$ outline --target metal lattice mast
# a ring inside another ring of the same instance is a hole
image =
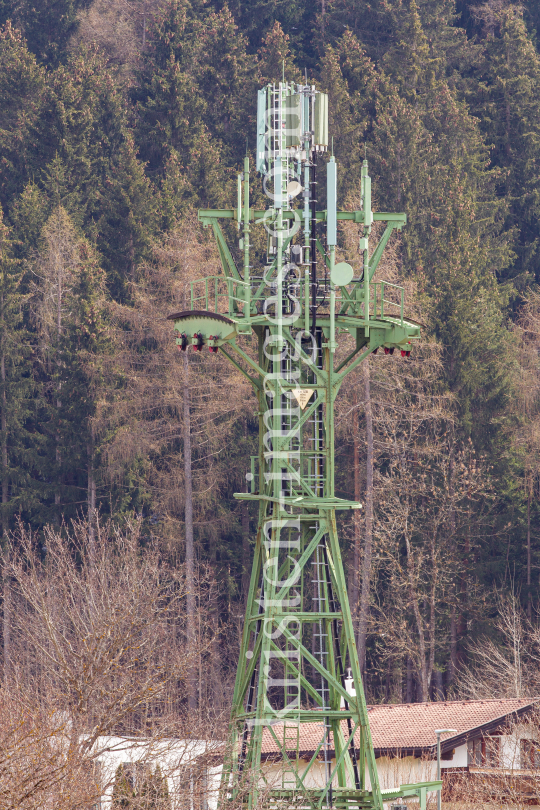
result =
[[[391,233],[405,224],[405,214],[372,213],[367,161],[363,162],[361,186],[362,208],[351,212],[337,212],[337,164],[332,156],[326,164],[326,210],[317,205],[322,186],[317,174],[318,159],[328,148],[328,98],[312,86],[280,83],[259,90],[257,125],[257,167],[270,203],[264,212],[250,208],[248,157],[239,176],[237,208],[199,211],[201,223],[213,227],[224,272],[223,278],[207,278],[191,284],[191,310],[172,315],[181,348],[220,350],[252,383],[259,402],[259,454],[252,462],[250,493],[237,493],[234,497],[258,502],[258,529],[230,725],[230,753],[224,766],[220,801],[223,808],[232,800],[248,805],[357,808],[383,808],[336,527],[336,509],[357,509],[362,505],[334,496],[334,402],[344,377],[377,349],[409,355],[411,342],[419,336],[419,325],[404,316],[403,289],[372,278]],[[356,277],[349,263],[335,263],[338,220],[352,220],[362,226],[363,267]],[[259,269],[253,266],[250,236],[255,225],[267,230],[267,260]],[[238,269],[219,222],[235,221],[240,234],[239,249],[243,267]],[[426,789],[438,789],[440,782],[404,786],[385,793],[384,800],[416,794],[425,806]],[[336,361],[337,336],[346,333],[354,337],[355,346],[341,362]],[[386,225],[373,251],[368,248],[374,220]],[[307,761],[302,754],[303,737],[309,728],[314,752]],[[240,346],[243,337],[256,335],[256,357]],[[264,764],[270,750],[276,761],[271,768]],[[344,683],[349,670],[354,692]]]

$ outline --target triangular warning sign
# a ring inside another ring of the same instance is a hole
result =
[[[293,389],[293,393],[299,404],[302,410],[305,408],[311,397],[315,389],[309,389]]]

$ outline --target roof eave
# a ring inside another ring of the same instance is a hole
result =
[[[465,731],[441,741],[441,754],[467,742],[468,739],[496,729],[503,725],[504,721],[511,717],[519,718],[531,710],[534,705],[538,703],[538,698],[520,708],[504,714],[485,723],[475,727],[470,728]],[[436,742],[429,748],[436,754]]]

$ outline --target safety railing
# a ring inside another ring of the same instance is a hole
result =
[[[227,277],[212,276],[190,282],[191,292],[191,309],[201,309],[233,317],[244,316],[249,321],[250,307],[254,308],[252,314],[267,314],[274,315],[275,297],[275,290],[263,285],[264,289],[260,289],[260,283],[252,279],[250,283]],[[403,287],[388,281],[373,282],[368,285],[361,281],[356,281],[344,288],[337,287],[335,291],[335,310],[337,314],[341,311],[371,320],[381,318],[395,318],[403,327],[405,296]],[[290,288],[290,305],[291,313],[298,305],[308,328],[308,314],[312,303],[311,288],[308,275]],[[322,314],[328,311],[330,304],[330,289],[321,284],[317,293],[318,313]],[[369,297],[369,307],[366,307],[366,293]]]
[[[191,298],[191,309],[201,309],[219,314],[234,316],[249,315],[251,294],[250,284],[240,280],[224,277],[212,276],[190,282]]]
[[[404,320],[405,292],[403,287],[387,281],[372,282],[368,285],[358,279],[345,288],[337,287],[335,291],[335,308],[336,314],[341,312],[370,320],[381,318],[396,318],[403,327]],[[317,297],[320,312],[328,311],[330,300],[329,290],[320,287]],[[366,295],[369,300],[369,306],[366,308]]]
[[[398,285],[385,281],[380,281],[370,285],[373,292],[372,302],[373,306],[373,315],[369,317],[377,318],[392,317],[400,319],[400,325],[403,326],[404,312],[404,288]]]

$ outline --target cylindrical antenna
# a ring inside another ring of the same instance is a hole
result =
[[[310,179],[311,195],[311,222],[310,245],[311,281],[312,303],[312,333],[315,337],[316,325],[317,301],[318,284],[317,286],[317,268],[316,245],[316,210],[317,206],[316,191],[317,182],[316,177],[316,154],[313,150],[311,161],[311,175]]]

